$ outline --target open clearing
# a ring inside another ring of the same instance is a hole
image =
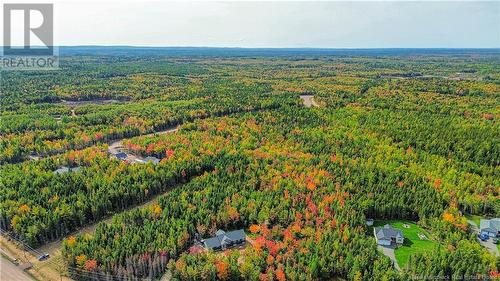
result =
[[[303,100],[304,106],[309,108],[314,106],[315,107],[319,107],[319,105],[315,102],[314,97],[314,95],[300,95],[300,98]]]
[[[409,259],[410,255],[421,252],[431,251],[438,243],[432,239],[430,233],[420,227],[413,222],[410,221],[392,220],[390,221],[376,221],[374,225],[377,226],[382,226],[388,224],[402,231],[405,239],[403,245],[399,248],[395,249],[395,256],[398,264],[400,268],[404,268]],[[419,234],[424,234],[426,238],[422,239],[419,236]],[[409,227],[404,227],[405,224]]]

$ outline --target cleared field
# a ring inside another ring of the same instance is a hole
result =
[[[398,229],[402,230],[403,234],[405,238],[404,243],[401,247],[395,250],[395,254],[398,265],[402,268],[404,268],[410,256],[411,255],[418,252],[423,252],[430,251],[439,244],[436,241],[432,240],[431,234],[413,222],[409,221],[401,220],[391,220],[389,221],[378,221],[374,224],[377,226],[382,226],[388,224]],[[428,239],[423,239],[418,236],[422,234]]]

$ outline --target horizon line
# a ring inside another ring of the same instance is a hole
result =
[[[367,50],[384,50],[382,49],[391,50],[436,50],[500,50],[500,46],[496,47],[252,47],[230,46],[197,46],[183,45],[185,46],[167,45],[150,46],[144,45],[107,45],[91,44],[85,45],[62,45],[42,46],[38,45],[34,46],[23,46],[36,49],[41,48],[76,48],[80,47],[101,48],[150,48],[148,49],[170,48],[215,49],[271,49],[278,50],[283,49],[294,50]],[[10,46],[0,45],[2,49],[6,47],[19,48],[22,46]]]
[[[182,46],[174,45],[160,45],[156,46],[136,45],[108,45],[92,44],[86,45],[55,45],[51,47],[117,47],[140,48],[201,48],[224,49],[306,49],[341,50],[359,50],[382,49],[446,49],[450,50],[457,49],[489,49],[500,50],[500,46],[496,47],[253,47],[231,46],[200,46],[186,45]]]

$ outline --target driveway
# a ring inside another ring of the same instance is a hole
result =
[[[477,237],[478,242],[489,251],[489,252],[498,257],[500,256],[500,253],[496,244],[493,243],[493,239],[491,238],[490,237],[487,241],[483,241],[478,238]],[[471,232],[477,235],[478,233],[479,235],[479,230],[477,224],[470,220],[468,220],[468,222],[471,226]]]
[[[489,252],[498,257],[500,257],[500,253],[498,249],[497,245],[492,242],[494,240],[491,238],[486,241],[482,241],[479,239],[478,238],[479,243],[485,247]]]
[[[394,245],[388,246],[384,246],[378,245],[378,249],[386,256],[389,257],[393,264],[396,270],[399,271],[401,270],[396,259],[395,254],[395,247]]]

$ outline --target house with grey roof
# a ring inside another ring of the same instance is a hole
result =
[[[55,174],[63,174],[69,172],[78,172],[80,169],[80,167],[69,168],[69,167],[64,166],[59,168],[52,172]]]
[[[154,164],[155,165],[159,163],[160,161],[161,160],[155,157],[154,157],[149,156],[145,158],[142,160],[146,163],[149,163],[150,162]]]
[[[495,218],[493,219],[481,219],[480,222],[480,231],[481,235],[486,235],[490,237],[494,237],[495,238],[500,237],[500,218]]]
[[[375,227],[374,230],[374,235],[376,239],[378,245],[387,246],[393,245],[398,246],[402,245],[404,241],[404,236],[401,230],[394,228],[388,224],[387,224],[382,227]]]
[[[159,163],[161,161],[158,158],[154,157],[147,157],[143,159],[136,158],[133,163],[138,163],[142,164],[153,163],[155,165]]]
[[[209,250],[219,251],[238,246],[244,245],[246,241],[246,235],[243,229],[227,232],[219,230],[215,233],[215,237],[213,237],[201,240],[201,241],[206,249]]]

